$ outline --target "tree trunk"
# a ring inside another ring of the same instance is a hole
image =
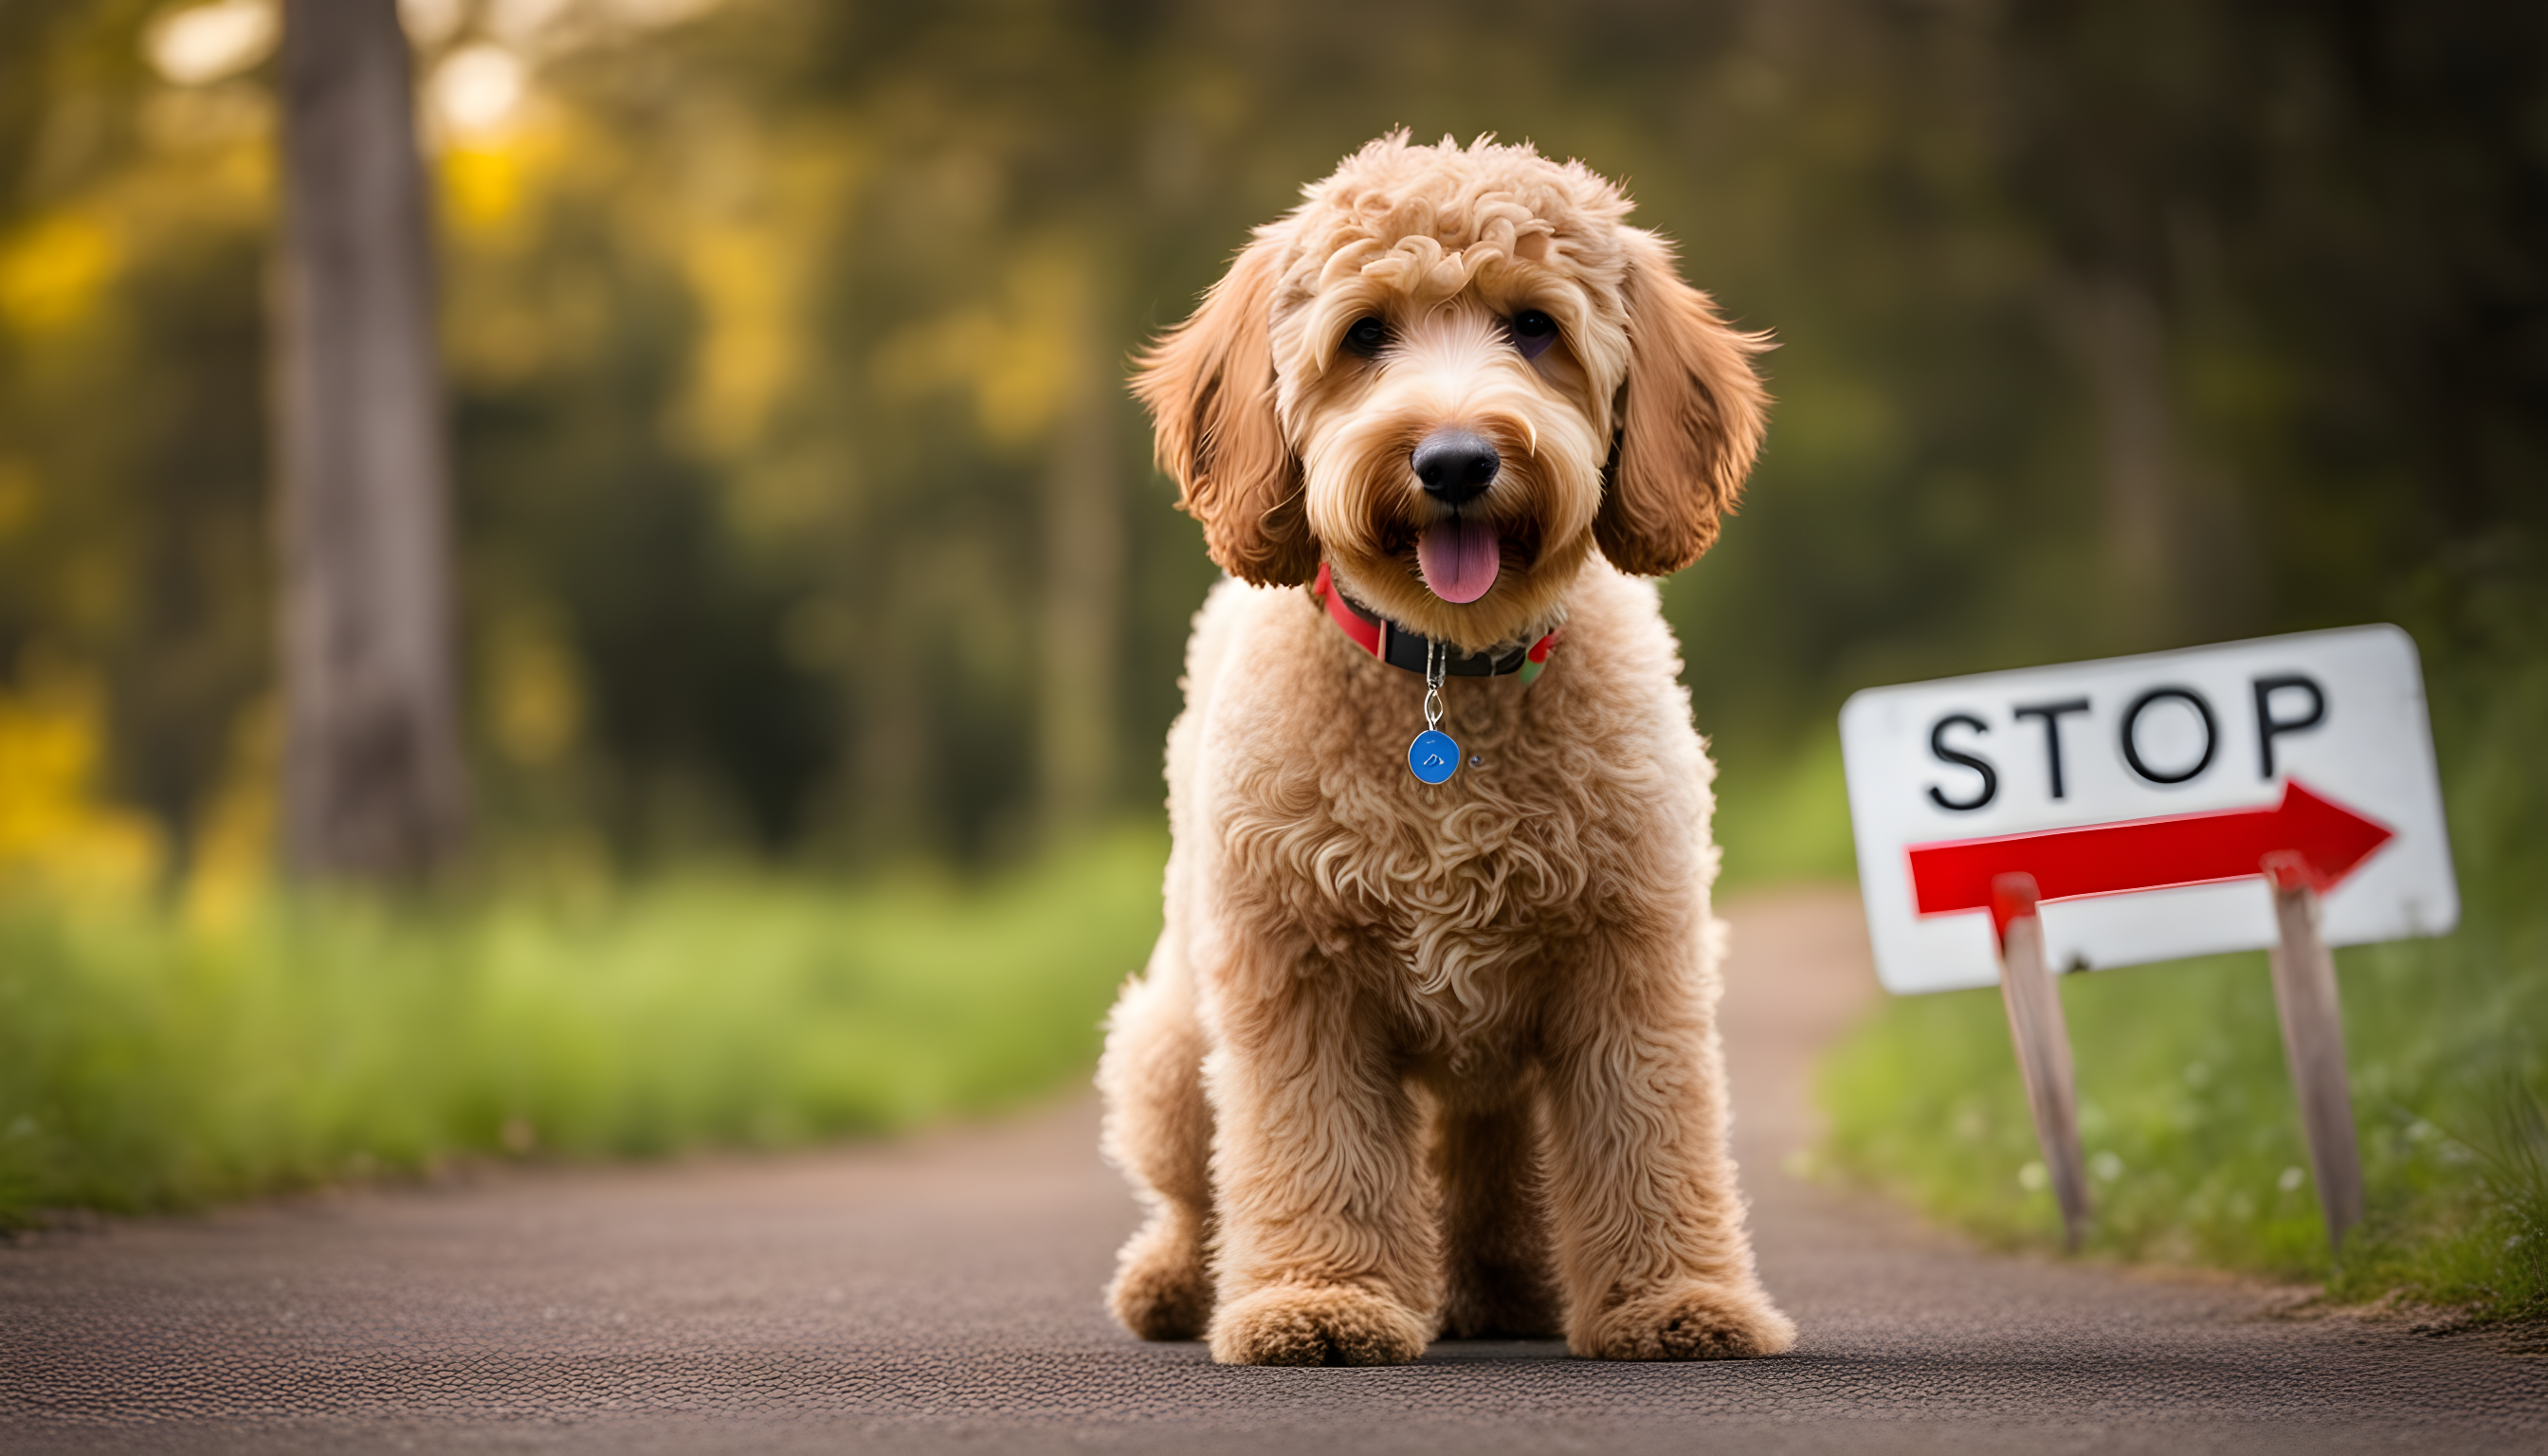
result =
[[[2106,645],[2113,651],[2148,651],[2253,626],[2256,572],[2246,550],[2234,491],[2222,482],[2222,468],[2185,431],[2168,340],[2168,321],[2150,288],[2119,272],[2075,274],[2052,290],[2053,330],[2080,368],[2099,416],[2103,445],[2103,532],[2108,580],[2104,589]]]
[[[439,383],[424,178],[413,136],[410,54],[393,0],[286,0],[282,62],[284,224],[273,302],[279,362],[281,642],[285,696],[284,836],[287,864],[298,876],[396,880],[421,877],[457,850],[465,822],[466,784],[457,732],[443,407]]]
[[[2182,623],[2182,466],[2161,315],[2146,290],[2116,275],[2076,280],[2055,294],[2056,323],[2092,391],[2103,430],[2103,530],[2109,573],[2110,632],[2119,646],[2141,648],[2171,645]]]

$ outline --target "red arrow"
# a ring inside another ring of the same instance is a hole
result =
[[[2275,852],[2298,852],[2321,892],[2334,885],[2394,835],[2394,831],[2291,779],[2275,806],[2198,813],[1909,847],[1908,853],[1918,913],[1932,915],[1991,908],[1993,876],[2016,871],[2033,875],[2042,901],[2078,898],[2261,876],[2264,857]]]

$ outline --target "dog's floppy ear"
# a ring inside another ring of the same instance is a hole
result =
[[[1272,296],[1282,265],[1282,245],[1276,237],[1263,237],[1245,249],[1193,315],[1139,357],[1132,389],[1153,415],[1157,463],[1180,487],[1179,507],[1202,522],[1210,557],[1234,577],[1263,587],[1306,584],[1316,573],[1320,552],[1307,520],[1301,465],[1283,437],[1275,410],[1275,378],[1269,336]]]
[[[1630,357],[1613,452],[1594,528],[1595,540],[1610,563],[1630,575],[1663,576],[1688,566],[1715,541],[1721,514],[1734,508],[1765,431],[1767,395],[1751,365],[1751,355],[1770,346],[1765,336],[1737,331],[1717,316],[1710,298],[1681,280],[1670,245],[1650,231],[1623,228],[1629,262],[1626,285]]]

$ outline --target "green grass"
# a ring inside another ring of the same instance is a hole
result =
[[[2498,651],[2427,668],[2465,910],[2453,937],[2344,950],[2336,955],[2355,1111],[2369,1196],[2368,1220],[2334,1261],[2324,1235],[2284,1062],[2265,957],[2259,953],[2062,979],[2096,1210],[2091,1255],[2215,1266],[2325,1283],[2332,1298],[2363,1302],[2397,1292],[2496,1319],[2548,1316],[2548,769],[2535,756],[2548,711],[2548,656],[2524,648],[2548,634],[2537,630]],[[1937,1218],[2002,1245],[2055,1246],[2058,1227],[1994,990],[1889,1000],[1824,1062],[1821,1092],[1835,1123],[1825,1161],[1837,1174],[1891,1191]]]
[[[1086,1074],[1113,990],[1141,963],[1156,930],[1162,843],[1142,832],[1109,839],[997,883],[967,889],[924,877],[844,887],[809,878],[689,876],[583,898],[500,897],[431,909],[311,902],[266,905],[226,930],[192,929],[153,913],[0,904],[0,1225],[26,1223],[51,1208],[157,1211],[351,1178],[417,1173],[457,1155],[646,1156],[701,1145],[781,1146],[993,1110]]]
[[[2063,999],[2077,1063],[2081,1131],[2096,1207],[2089,1251],[2133,1260],[2222,1266],[2292,1279],[2328,1279],[2337,1298],[2371,1299],[2401,1287],[2424,1299],[2509,1315],[2537,1312],[2548,1291],[2540,1261],[2540,1138],[2530,1085],[2508,1066],[2505,1028],[2548,1025],[2548,980],[2497,976],[2483,955],[2386,946],[2341,954],[2340,979],[2370,1216],[2339,1267],[2332,1267],[2283,1058],[2263,956],[2235,956],[2063,980]],[[1995,991],[1952,993],[1890,1002],[1825,1062],[1822,1092],[1836,1119],[1829,1153],[1838,1165],[2000,1245],[2053,1246],[2058,1227]]]
[[[1715,746],[1719,769],[1713,832],[1722,854],[1718,892],[1799,880],[1846,881],[1855,877],[1855,863],[1837,722],[1791,747],[1783,762],[1752,748]]]

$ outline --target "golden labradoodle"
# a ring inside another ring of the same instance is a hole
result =
[[[1167,758],[1173,834],[1163,936],[1113,1013],[1102,1070],[1107,1149],[1149,1207],[1109,1293],[1116,1318],[1145,1339],[1207,1338],[1221,1362],[1368,1365],[1413,1360],[1433,1336],[1563,1336],[1578,1355],[1644,1360],[1751,1356],[1788,1349],[1794,1330],[1758,1284],[1733,1164],[1714,1010],[1719,991],[1710,776],[1652,585],[1704,551],[1747,475],[1762,436],[1765,397],[1749,362],[1764,341],[1727,326],[1609,181],[1516,145],[1410,145],[1403,133],[1368,144],[1248,245],[1191,318],[1147,353],[1135,388],[1155,418],[1158,455],[1228,576],[1198,614]]]

